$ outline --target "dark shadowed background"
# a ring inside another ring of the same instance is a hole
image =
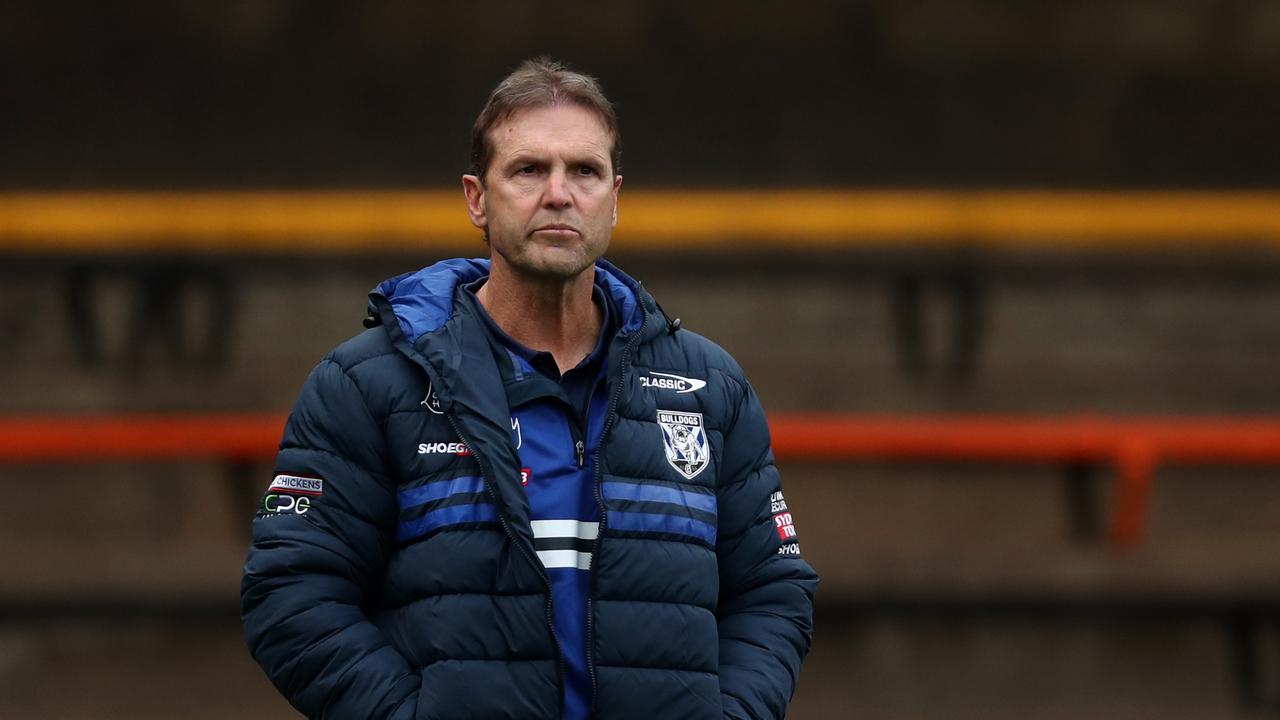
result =
[[[828,189],[824,208],[882,190],[908,202],[884,215],[895,232],[809,240],[783,231],[685,243],[663,240],[661,196],[644,213],[650,229],[617,242],[611,256],[689,327],[720,342],[740,360],[770,413],[840,413],[886,420],[996,416],[1237,421],[1280,414],[1280,1],[946,0],[463,3],[255,0],[92,3],[54,0],[0,5],[0,414],[15,428],[49,414],[285,412],[318,357],[360,328],[366,292],[382,279],[457,252],[426,237],[367,248],[356,239],[320,252],[306,230],[282,230],[266,252],[231,231],[190,244],[182,229],[139,246],[105,214],[87,212],[95,192],[180,203],[191,193],[342,192],[365,198],[403,191],[456,191],[468,160],[468,129],[491,87],[525,57],[546,52],[600,78],[622,119],[624,176],[620,229],[628,227],[628,199],[664,189],[696,198],[744,191],[801,225],[812,212],[795,198]],[[1105,532],[1116,477],[1108,462],[936,460],[783,460],[781,468],[805,553],[822,575],[816,638],[790,718],[1273,718],[1280,704],[1280,461],[1159,466],[1138,540],[1119,548]],[[238,576],[258,491],[269,481],[270,462],[219,457],[21,460],[11,450],[0,462],[0,717],[48,719],[294,717],[244,650],[237,615]],[[969,233],[988,216],[979,213],[916,243],[917,199],[936,193],[966,201],[993,190],[992,218],[1033,190],[1019,229]],[[1185,228],[1135,231],[1152,217],[1151,194],[1187,211]],[[30,220],[43,201],[63,201],[75,231]],[[1106,205],[1086,231],[1070,224]]]

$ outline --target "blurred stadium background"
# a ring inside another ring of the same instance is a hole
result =
[[[792,708],[791,718],[1136,718],[1197,719],[1275,717],[1280,705],[1280,4],[1274,0],[911,0],[458,4],[376,1],[354,4],[267,0],[95,3],[59,0],[0,4],[0,479],[0,718],[294,718],[244,651],[237,615],[238,575],[257,492],[267,482],[272,430],[318,357],[360,328],[365,294],[381,278],[483,247],[466,225],[457,179],[467,163],[467,131],[489,88],[524,57],[546,51],[600,77],[623,119],[625,185],[613,259],[643,281],[684,325],[719,340],[741,361],[775,419],[780,457],[806,555],[823,575],[816,640]]]

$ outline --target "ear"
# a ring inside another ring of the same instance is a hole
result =
[[[463,175],[462,180],[464,194],[466,199],[468,215],[472,225],[483,230],[487,225],[487,218],[485,206],[486,189],[480,179],[474,175]]]
[[[618,217],[618,195],[623,182],[623,176],[616,174],[612,190],[613,202],[613,208],[611,226],[616,228]]]

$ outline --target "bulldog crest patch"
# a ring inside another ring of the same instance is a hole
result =
[[[669,464],[687,479],[692,479],[710,464],[710,447],[703,423],[702,413],[657,410],[657,420],[663,435],[665,455]]]

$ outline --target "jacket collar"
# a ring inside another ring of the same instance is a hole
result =
[[[385,322],[393,318],[410,345],[415,345],[421,337],[434,333],[443,328],[455,313],[454,293],[458,288],[488,275],[490,264],[488,259],[451,259],[383,281],[370,294],[369,309]],[[619,310],[621,331],[628,334],[639,329],[646,309],[651,315],[657,309],[653,299],[638,282],[606,260],[596,262],[596,281],[610,296]]]
[[[489,261],[481,259],[451,259],[382,282],[369,295],[369,312],[380,320],[395,347],[426,371],[441,407],[482,465],[501,514],[508,519],[508,525],[530,549],[533,541],[527,499],[519,480],[520,459],[510,437],[510,412],[499,369],[480,318],[475,317],[469,303],[457,302],[458,293],[467,292],[464,286],[488,274]],[[619,349],[664,333],[662,323],[646,323],[645,318],[658,312],[653,298],[634,280],[603,259],[596,264],[596,281],[610,294],[619,313],[620,329],[610,345],[610,383],[621,383]]]
[[[470,322],[479,320],[466,311],[466,305],[455,303],[455,295],[462,287],[487,275],[490,265],[488,259],[450,259],[387,280],[379,284],[369,295],[369,312],[380,320],[398,349],[427,368],[441,403],[447,409],[455,392],[457,370],[475,360],[468,337],[476,333]],[[607,261],[601,260],[596,262],[596,281],[610,296],[619,312],[619,336],[627,337],[644,327],[644,317],[660,312],[650,294],[635,280]],[[648,323],[643,341],[661,333],[662,327],[657,323]]]

